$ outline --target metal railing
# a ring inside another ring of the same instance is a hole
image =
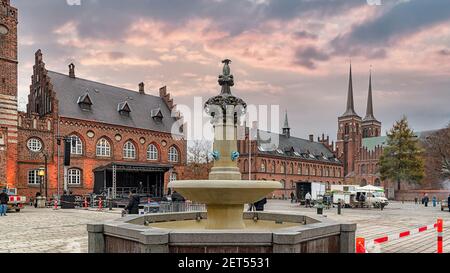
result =
[[[157,204],[159,205],[148,204],[144,204],[144,211],[150,213],[162,213],[183,212],[197,212],[206,211],[206,207],[204,204],[200,204],[188,202],[161,202]]]

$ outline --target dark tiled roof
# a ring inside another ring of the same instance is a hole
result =
[[[59,102],[59,112],[61,116],[71,118],[86,120],[93,120],[99,122],[127,127],[138,128],[170,133],[172,126],[177,120],[171,116],[171,112],[161,97],[145,94],[88,80],[77,78],[72,78],[66,75],[56,72],[48,71],[48,75],[51,79],[55,93]],[[86,96],[87,93],[92,101],[91,110],[83,110],[78,104],[78,99]],[[118,105],[126,101],[129,105],[132,111],[127,116],[121,115],[118,111]],[[151,113],[152,109],[160,109],[163,116],[162,122],[155,121],[152,117]]]
[[[261,153],[298,158],[306,160],[315,160],[322,161],[330,163],[339,163],[341,162],[334,158],[334,154],[323,144],[318,142],[313,142],[305,139],[294,137],[288,137],[282,134],[271,133],[259,130],[258,133],[258,147],[263,148],[259,150]],[[278,147],[274,147],[270,148],[265,144],[265,140],[270,139],[274,140],[278,137],[279,140]]]

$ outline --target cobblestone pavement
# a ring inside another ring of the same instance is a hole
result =
[[[43,209],[36,209],[32,207],[27,207],[19,213],[10,213],[5,217],[0,217],[0,230],[2,235],[0,238],[0,253],[72,253],[87,252],[87,237],[86,224],[98,220],[106,220],[121,217],[119,210],[113,213],[109,212],[102,212],[78,210],[63,210]]]
[[[90,222],[120,218],[120,210],[100,212],[95,211],[75,210],[36,209],[28,207],[19,213],[10,213],[5,217],[0,217],[0,230],[2,234],[0,238],[0,252],[21,253],[70,253],[87,252],[87,237],[86,224]],[[329,218],[339,221],[353,222],[358,224],[357,236],[364,237],[368,240],[387,235],[434,223],[438,217],[444,219],[444,252],[450,252],[450,215],[449,211],[441,212],[439,207],[425,207],[411,203],[393,202],[382,211],[375,209],[342,209],[342,215],[337,215],[337,209],[324,210],[324,214]],[[384,253],[397,252],[426,252],[430,253],[436,251],[436,231],[428,231],[419,234],[383,244],[375,249],[370,249],[370,252],[380,252]],[[302,207],[297,204],[292,204],[288,201],[276,200],[269,200],[265,210],[303,214],[317,217],[316,210]]]
[[[363,237],[367,240],[373,239],[410,230],[419,227],[436,223],[438,218],[442,218],[444,222],[444,253],[450,253],[450,214],[448,210],[442,212],[439,205],[426,207],[409,202],[392,202],[382,211],[379,209],[343,209],[341,215],[337,215],[337,208],[333,208],[328,210],[324,210],[324,215],[333,220],[357,223],[357,237]],[[437,249],[437,232],[432,230],[377,245],[376,247],[368,250],[369,252],[382,253],[434,253]],[[266,210],[284,212],[288,211],[317,217],[316,209],[300,207],[298,204],[291,204],[290,201],[271,200],[266,207]]]

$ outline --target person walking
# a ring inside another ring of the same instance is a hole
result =
[[[7,193],[7,189],[5,187],[0,194],[0,216],[8,216],[6,215],[8,203],[9,201],[9,197]]]
[[[425,207],[428,207],[429,199],[428,194],[425,194],[424,199],[424,203]]]
[[[418,199],[417,195],[414,199],[416,205],[417,203],[418,205]]]
[[[438,197],[434,196],[433,195],[432,200],[433,207],[436,207],[437,203],[437,198]]]
[[[307,194],[305,196],[305,207],[309,208],[310,206],[311,208],[311,201],[312,197],[310,193],[308,191]]]
[[[129,214],[139,214],[139,210],[140,198],[138,195],[133,195],[131,191],[129,194],[129,202],[125,209],[128,213]]]
[[[294,203],[295,197],[294,191],[293,193],[292,191],[290,195],[291,199],[291,203]]]
[[[447,200],[447,205],[449,209],[449,213],[450,211],[450,204],[449,206],[450,202],[450,193]]]

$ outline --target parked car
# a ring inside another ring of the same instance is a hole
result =
[[[444,211],[444,209],[448,209],[449,208],[448,205],[448,200],[442,200],[441,203],[441,211]]]

